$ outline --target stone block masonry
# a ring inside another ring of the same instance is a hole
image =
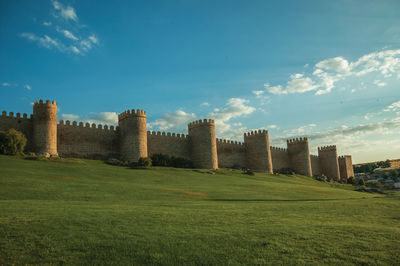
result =
[[[136,162],[142,157],[147,157],[159,153],[171,156],[190,159],[197,168],[216,169],[220,167],[233,168],[248,168],[254,171],[270,173],[278,172],[282,169],[290,169],[296,173],[309,176],[323,174],[332,178],[347,178],[354,175],[352,165],[351,156],[337,157],[336,146],[329,146],[318,148],[318,156],[309,154],[308,138],[291,139],[287,141],[287,148],[270,147],[268,131],[257,130],[244,134],[244,142],[240,142],[216,138],[214,120],[210,119],[197,120],[188,124],[188,134],[181,134],[147,131],[146,126],[146,112],[142,110],[128,110],[118,115],[118,126],[99,125],[72,121],[57,121],[57,103],[53,101],[41,101],[34,102],[33,115],[8,113],[4,111],[0,117],[0,130],[7,130],[13,128],[24,133],[28,140],[26,151],[31,151],[48,156],[57,156],[99,159],[112,158],[121,158],[126,161]]]

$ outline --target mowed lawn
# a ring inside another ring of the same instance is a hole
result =
[[[58,162],[35,161],[9,156],[0,156],[0,264],[179,264],[183,265],[206,264],[305,264],[365,264],[400,265],[400,197],[357,192],[349,185],[333,185],[316,181],[308,177],[258,174],[251,176],[227,169],[216,171],[185,169],[161,168],[138,170],[108,165],[101,161],[71,159]]]

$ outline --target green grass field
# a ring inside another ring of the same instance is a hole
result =
[[[381,264],[400,265],[400,198],[395,194],[391,196],[357,192],[349,185],[333,185],[316,181],[308,177],[258,174],[251,176],[243,174],[239,171],[223,170],[216,171],[164,168],[138,170],[108,165],[100,161],[72,159],[56,162],[27,160],[9,156],[0,156],[0,264],[181,264],[185,265],[202,264],[302,264],[306,265],[329,264]]]

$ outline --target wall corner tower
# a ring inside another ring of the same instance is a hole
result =
[[[254,132],[254,131],[244,134],[244,141],[246,153],[246,163],[247,167],[255,171],[262,172],[266,172],[272,174],[273,170],[271,154],[270,148],[269,141],[268,131],[264,130],[259,130]]]
[[[199,120],[188,124],[188,129],[190,140],[190,156],[193,163],[195,167],[199,168],[210,169],[217,169],[218,165],[217,148],[215,130],[215,124],[213,119],[205,120]]]
[[[297,173],[307,176],[312,176],[311,160],[310,157],[308,139],[306,138],[297,138],[295,139],[291,139],[287,140],[287,145],[290,163],[292,170]]]
[[[142,157],[148,157],[147,144],[146,114],[144,110],[137,109],[137,111],[133,110],[128,110],[118,115],[118,120],[120,136],[120,151],[123,159],[129,162],[136,162]]]
[[[49,99],[44,104],[43,100],[35,102],[33,106],[33,143],[34,151],[39,154],[47,156],[58,156],[57,147],[57,104],[54,100],[52,103]]]

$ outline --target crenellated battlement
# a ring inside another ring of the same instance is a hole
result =
[[[351,155],[342,155],[337,158],[341,159],[351,158]]]
[[[57,105],[56,101],[52,100],[54,101],[46,100],[45,102],[42,100],[38,100],[40,101],[36,101],[33,106],[35,107],[33,108],[38,107],[40,108],[42,106],[57,106]]]
[[[155,131],[147,131],[147,135],[150,136],[158,136],[165,137],[176,138],[187,139],[188,137],[188,135],[184,134],[175,133]]]
[[[30,119],[34,116],[31,114],[29,118],[27,117],[29,116],[25,113],[22,114],[22,118],[21,116],[21,113],[16,113],[15,117],[14,114],[14,112],[9,112],[9,114],[7,117],[7,113],[6,111],[2,111],[2,113],[1,117],[4,118],[22,119]]]
[[[121,121],[126,119],[130,117],[141,117],[146,118],[146,111],[138,109],[135,112],[135,109],[131,109],[133,110],[127,110],[118,115],[118,120]]]
[[[215,121],[212,119],[204,119],[202,120],[197,120],[192,122],[188,124],[188,127],[189,129],[201,126],[208,126],[212,125],[213,126],[215,125]]]
[[[318,147],[318,151],[323,151],[321,152],[326,151],[336,151],[336,145],[330,145],[326,146]]]
[[[319,158],[319,156],[318,155],[314,155],[310,154],[310,158]]]
[[[239,141],[228,140],[224,139],[218,139],[217,137],[216,142],[217,140],[217,144],[224,144],[231,145],[244,146],[244,143]]]
[[[270,149],[273,150],[278,151],[282,151],[287,152],[288,151],[287,148],[277,147],[270,146]]]
[[[308,138],[306,137],[299,137],[301,138],[297,138],[289,139],[287,140],[287,144],[301,144],[308,143]]]
[[[266,130],[254,130],[256,131],[247,132],[249,133],[244,133],[244,137],[247,138],[245,137],[250,137],[263,136],[268,135],[268,131]]]
[[[63,120],[59,120],[58,126],[63,127],[85,128],[88,129],[97,129],[107,131],[116,131],[118,127],[110,126],[106,125],[98,124],[97,125],[93,123],[92,124],[88,123],[79,122],[75,121],[72,122],[68,120],[64,121]]]

